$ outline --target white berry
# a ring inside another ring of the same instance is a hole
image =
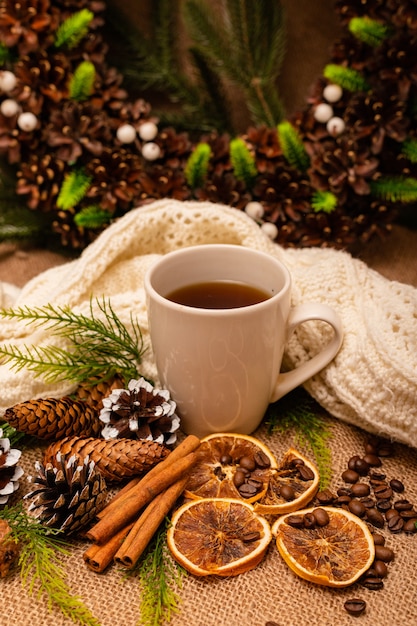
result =
[[[323,90],[323,97],[329,102],[333,103],[337,102],[342,98],[343,92],[342,88],[338,85],[334,84],[328,84]]]
[[[160,147],[155,143],[153,142],[148,142],[150,143],[145,143],[142,148],[142,154],[145,159],[151,161],[158,159],[160,157],[161,153]]]
[[[153,122],[145,122],[139,126],[138,133],[140,137],[143,141],[152,141],[156,137],[158,133],[158,129],[157,125]]]
[[[25,132],[29,132],[33,131],[36,127],[38,122],[37,117],[31,112],[24,112],[19,115],[17,122],[18,126]]]
[[[116,134],[117,138],[121,143],[126,144],[132,143],[136,137],[136,129],[132,125],[128,124],[122,124],[117,130]]]
[[[327,123],[326,128],[329,134],[333,136],[335,136],[339,135],[344,132],[345,128],[345,122],[339,117],[332,117]]]
[[[278,234],[278,229],[276,225],[274,223],[270,222],[265,222],[261,225],[261,229],[271,240],[275,240]]]
[[[6,99],[1,103],[0,108],[0,110],[2,114],[6,117],[12,117],[18,112],[20,107],[16,101],[12,99]]]
[[[264,214],[264,209],[261,203],[256,201],[252,201],[247,204],[245,208],[245,212],[252,218],[255,220],[263,219],[262,218]]]
[[[326,123],[333,115],[333,109],[329,104],[323,103],[319,103],[321,104],[318,104],[314,112],[314,118],[320,123]]]
[[[10,71],[5,70],[0,73],[0,89],[5,92],[9,92],[13,90],[17,83],[17,79],[15,75]]]

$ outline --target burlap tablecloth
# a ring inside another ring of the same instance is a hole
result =
[[[383,590],[369,591],[358,584],[343,590],[323,588],[302,580],[290,571],[272,543],[264,560],[255,570],[230,579],[184,577],[180,594],[179,612],[171,618],[171,626],[263,626],[270,620],[281,626],[346,626],[356,622],[363,626],[397,624],[404,626],[417,626],[417,535],[393,534],[385,529],[387,544],[394,550],[395,558],[389,566]],[[82,598],[102,626],[136,626],[139,622],[140,585],[137,579],[126,578],[114,566],[102,575],[89,571],[83,563],[82,554],[88,543],[74,541],[70,554],[62,560],[71,590]],[[375,241],[361,250],[359,256],[375,269],[389,278],[417,286],[417,232],[396,226],[392,236],[385,244]],[[54,608],[48,609],[46,598],[29,597],[17,571],[0,582],[2,604],[0,626],[69,626],[74,623]],[[0,279],[20,286],[47,267],[67,260],[61,256],[37,250],[23,250],[0,245]],[[367,435],[361,430],[326,416],[331,433],[330,445],[332,456],[333,479],[330,486],[333,490],[342,485],[341,474],[352,454],[362,454]],[[417,450],[395,443],[395,455],[383,461],[383,468],[388,478],[398,478],[405,484],[405,496],[417,507]],[[264,440],[279,458],[294,441],[294,433],[269,435],[264,425],[254,434]],[[367,611],[358,618],[348,615],[343,607],[345,599],[361,596],[367,603]],[[32,448],[24,452],[21,464],[27,475],[33,473],[33,463],[41,454],[40,449]],[[23,478],[19,496],[31,488]]]

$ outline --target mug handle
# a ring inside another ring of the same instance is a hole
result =
[[[317,354],[308,361],[304,363],[292,370],[280,374],[272,394],[270,402],[275,402],[289,392],[306,381],[324,368],[336,355],[340,349],[343,339],[343,329],[342,322],[339,316],[332,308],[325,304],[307,303],[294,307],[290,312],[287,324],[287,342],[297,326],[304,322],[311,320],[318,320],[323,321],[331,325],[334,331],[334,335],[331,341]]]

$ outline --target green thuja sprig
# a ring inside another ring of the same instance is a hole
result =
[[[209,144],[201,142],[194,149],[187,161],[184,172],[187,182],[190,188],[194,189],[202,186],[207,175],[210,158],[212,153]]]
[[[68,555],[67,544],[57,536],[61,531],[45,527],[26,513],[21,503],[13,507],[5,507],[0,513],[0,518],[5,520],[10,526],[10,538],[21,546],[18,559],[22,581],[31,596],[36,594],[38,601],[46,594],[50,611],[54,605],[58,607],[64,616],[83,626],[100,626],[99,622],[85,605],[79,596],[72,595],[65,579],[65,571],[59,557]]]
[[[130,334],[115,312],[110,302],[104,299],[95,301],[98,309],[103,315],[103,319],[96,318],[92,299],[90,303],[90,315],[77,314],[67,306],[54,306],[50,304],[40,307],[20,307],[16,309],[0,309],[0,318],[23,320],[36,327],[44,326],[54,335],[66,339],[69,344],[68,349],[53,345],[37,345],[27,346],[23,349],[11,344],[0,344],[0,357],[16,371],[26,368],[43,378],[46,383],[69,380],[78,384],[95,378],[106,380],[118,373],[127,381],[138,376],[138,371],[144,351],[143,340],[140,328],[131,314],[131,330]]]
[[[244,140],[240,138],[231,140],[229,150],[230,148],[230,158],[234,173],[237,179],[243,181],[247,187],[251,187],[257,174],[257,170],[255,160]]]
[[[417,179],[409,177],[395,176],[390,177],[384,177],[374,181],[371,181],[371,193],[376,196],[386,201],[392,202],[409,203],[413,203],[417,201]]]
[[[390,36],[392,30],[389,26],[365,16],[361,17],[355,17],[351,19],[348,26],[351,33],[358,39],[373,47],[377,47],[386,39]]]
[[[402,153],[413,163],[417,163],[417,140],[415,139],[408,139],[402,143]]]
[[[66,175],[63,182],[56,201],[57,207],[61,209],[66,210],[76,206],[84,196],[90,186],[91,178],[82,170],[74,170]]]
[[[90,24],[94,17],[93,13],[87,9],[82,9],[69,17],[61,24],[57,30],[55,40],[55,46],[58,47],[65,46],[68,48],[73,48],[83,39],[88,32]]]
[[[337,197],[332,192],[328,191],[324,191],[318,190],[312,195],[311,205],[315,213],[319,212],[332,213],[335,209],[338,202]]]
[[[277,126],[278,139],[285,158],[290,165],[302,171],[306,171],[310,163],[309,157],[306,151],[302,140],[294,126],[289,121],[284,121]]]
[[[364,76],[359,72],[354,69],[335,64],[329,64],[324,67],[323,76],[333,83],[337,84],[346,90],[354,92],[359,91],[368,91],[370,87]]]
[[[320,416],[320,407],[308,393],[302,388],[298,388],[269,406],[265,418],[269,433],[277,432],[283,434],[294,431],[295,445],[308,448],[313,453],[320,476],[320,488],[323,489],[330,484],[331,476],[331,451],[327,443],[331,436],[331,432],[324,418]]]
[[[179,612],[179,604],[180,600],[178,592],[181,586],[181,579],[186,573],[182,567],[174,562],[168,553],[166,540],[167,532],[170,522],[166,519],[152,539],[140,561],[130,573],[138,575],[141,586],[140,620],[137,626],[159,626],[170,621],[173,614]]]
[[[81,228],[85,228],[98,229],[109,224],[110,220],[110,216],[109,212],[96,205],[90,205],[80,210],[74,217],[74,221],[77,226]]]
[[[79,103],[88,99],[93,91],[96,72],[94,64],[89,61],[83,61],[77,67],[70,81],[69,88],[69,97]]]

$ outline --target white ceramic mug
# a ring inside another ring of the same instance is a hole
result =
[[[144,283],[146,292],[150,335],[157,369],[161,385],[169,391],[176,404],[183,432],[201,437],[214,432],[236,432],[248,435],[259,426],[269,404],[275,401],[316,374],[332,360],[340,349],[343,337],[342,323],[336,312],[326,305],[310,303],[290,308],[291,278],[288,269],[275,257],[253,249],[237,245],[219,244],[208,244],[183,248],[165,255],[149,268]],[[259,303],[237,308],[219,309],[198,308],[176,303],[167,298],[173,291],[184,286],[213,281],[231,281],[251,285],[265,291],[269,297]],[[297,325],[312,319],[326,321],[334,330],[333,338],[320,352],[290,372],[280,373],[285,344]]]

